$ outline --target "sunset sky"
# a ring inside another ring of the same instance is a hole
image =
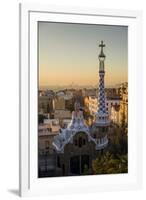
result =
[[[92,85],[94,86],[98,84],[98,69],[99,65],[98,56],[100,49],[98,46],[102,39],[106,45],[104,52],[106,56],[105,65],[105,86],[112,86],[119,83],[127,81],[128,73],[128,45],[128,30],[126,26],[114,26],[100,25],[78,24],[59,23],[39,22],[38,26],[39,56],[39,87],[46,86],[64,86],[73,84],[76,85]]]

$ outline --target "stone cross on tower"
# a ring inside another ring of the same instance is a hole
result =
[[[106,56],[105,55],[103,52],[103,47],[105,47],[105,43],[104,45],[102,40],[100,45],[99,43],[99,47],[101,47],[101,49],[100,53],[98,57],[100,62],[99,71],[104,71],[104,61]]]
[[[102,40],[100,45],[99,43],[99,47],[101,47],[101,51],[99,56],[105,57],[104,53],[103,52],[103,47],[105,47],[105,43],[104,45]]]

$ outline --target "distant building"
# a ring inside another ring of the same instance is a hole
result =
[[[106,88],[105,91],[106,97],[108,98],[112,98],[115,97],[113,98],[117,97],[117,99],[120,95],[120,90],[118,86],[116,84],[115,87],[110,88]]]
[[[53,110],[65,110],[65,100],[63,96],[55,98],[53,100]]]
[[[84,88],[83,90],[82,88],[82,93],[83,97],[90,96],[97,96],[97,89],[96,88],[90,89]]]
[[[53,97],[54,95],[54,91],[52,90],[39,90],[39,95],[40,97],[43,96]]]
[[[113,106],[112,109],[111,114],[111,118],[113,122],[120,125],[124,124],[126,127],[128,124],[128,83],[124,83],[122,84],[121,84],[119,88],[120,90],[120,106]]]
[[[98,102],[98,98],[94,96],[92,97],[89,96],[89,97],[85,99],[85,103],[87,107],[87,104],[91,115],[95,116],[96,113],[98,108],[98,104],[99,104]],[[112,106],[116,106],[120,105],[120,102],[121,98],[117,97],[112,97],[114,98],[109,98],[105,99],[106,107],[106,109],[109,115],[109,118],[111,118],[111,110]]]
[[[67,128],[70,123],[71,123],[71,119],[63,119],[62,122],[62,126],[63,128]]]
[[[38,131],[39,143],[38,147],[39,145],[39,155],[42,155],[47,153],[51,153],[53,152],[53,148],[52,144],[54,136],[58,135],[58,134],[60,130],[59,120],[55,119],[45,119],[43,124],[39,124]]]
[[[116,96],[117,97],[110,97],[106,99],[106,103],[108,114],[109,112],[110,120],[111,118],[111,111],[112,107],[115,107],[116,108],[120,106],[120,104],[121,98]]]
[[[97,97],[93,96],[89,96],[88,101],[88,106],[90,107],[88,107],[91,115],[95,116],[96,113],[98,109],[98,101]]]
[[[122,100],[121,98],[120,107],[121,121],[121,123],[124,123],[127,127],[128,121],[128,83],[126,82],[127,83],[123,83],[120,88],[120,93]]]
[[[120,105],[113,105],[111,108],[111,118],[112,122],[116,124],[120,124],[121,122],[121,116],[119,110],[120,112]]]
[[[71,119],[71,112],[68,110],[58,109],[54,111],[54,118],[57,119]]]
[[[52,95],[50,96],[39,96],[38,99],[38,112],[41,113],[51,113],[53,110],[53,96]]]
[[[54,153],[54,148],[52,144],[53,140],[54,140],[54,136],[58,135],[59,131],[59,127],[54,129],[54,126],[51,125],[51,128],[50,128],[49,129],[47,124],[42,124],[44,125],[39,125],[38,136],[38,176],[41,177],[45,177],[47,170],[47,175],[48,177],[50,172],[50,176],[55,175],[56,171],[55,169],[56,165],[56,157]],[[50,127],[50,125],[48,126]]]
[[[57,93],[55,98],[53,100],[53,106],[54,110],[66,110],[66,109],[70,110],[73,104],[73,96],[72,92],[67,91],[65,92],[61,91]]]

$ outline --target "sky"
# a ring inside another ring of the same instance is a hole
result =
[[[100,52],[99,44],[102,39],[107,47],[104,48],[104,52],[106,56],[105,63],[105,83],[106,87],[115,86],[113,85],[128,81],[128,28],[125,26],[118,26],[82,24],[59,23],[49,22],[38,22],[38,43],[39,63],[38,61],[39,69],[39,87],[48,86],[65,86],[70,85],[89,86],[87,85],[93,86],[98,85],[99,76],[98,75],[99,63],[98,56]]]

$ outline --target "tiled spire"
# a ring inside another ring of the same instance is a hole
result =
[[[103,52],[103,47],[105,47],[105,43],[104,45],[102,40],[101,42],[102,43],[98,46],[102,48],[101,49],[99,56],[99,86],[98,101],[98,112],[102,114],[106,114],[105,96],[104,78],[105,72],[104,66],[105,56]]]
[[[105,45],[102,40],[101,43],[99,45],[100,49],[101,48],[99,56],[98,55],[99,61],[99,83],[98,100],[98,108],[96,116],[96,120],[95,120],[98,125],[106,124],[109,123],[109,119],[108,114],[106,107],[106,103],[105,90],[104,82],[105,70],[104,65],[105,57],[106,57],[103,51],[103,49],[105,46]]]

